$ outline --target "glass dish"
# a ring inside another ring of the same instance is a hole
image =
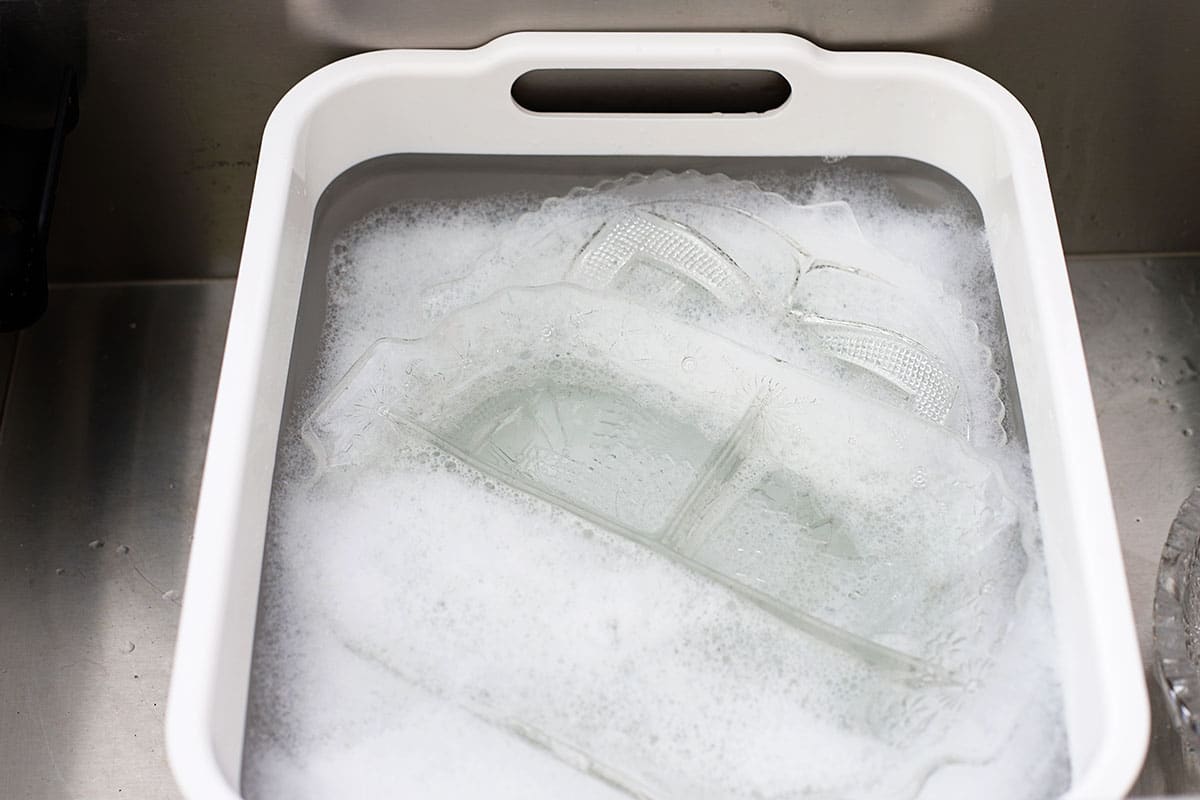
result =
[[[485,255],[467,278],[436,287],[426,296],[426,309],[433,319],[507,286],[533,286],[562,281],[617,294],[651,308],[727,336],[791,362],[830,358],[848,368],[844,377],[865,392],[942,425],[976,443],[1003,442],[1003,408],[989,350],[981,342],[975,326],[922,271],[867,243],[849,206],[841,201],[800,206],[746,181],[688,172],[632,176],[547,201],[539,210],[526,215],[494,250]]]
[[[944,428],[690,325],[606,295],[566,283],[505,291],[444,318],[430,336],[420,340],[383,340],[371,348],[309,420],[304,431],[323,468],[384,458],[400,439],[416,437],[482,473],[661,553],[724,586],[806,633],[916,683],[960,684],[966,665],[957,664],[929,619],[996,618],[1012,593],[981,593],[976,575],[1019,545],[1020,513],[997,470]]]
[[[1196,487],[1184,502],[1170,528],[1160,561],[1154,602],[1153,653],[1153,678],[1162,691],[1168,714],[1178,739],[1178,764],[1168,765],[1168,778],[1179,784],[1176,789],[1194,789],[1200,786],[1200,561],[1197,557],[1200,546],[1200,487]]]

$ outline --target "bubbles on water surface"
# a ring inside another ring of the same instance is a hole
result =
[[[483,202],[454,207],[400,205],[376,214],[335,246],[330,330],[311,398],[327,397],[340,379],[358,409],[344,416],[333,466],[275,496],[243,778],[247,797],[321,797],[348,791],[471,794],[484,784],[495,797],[755,797],[811,792],[850,796],[959,796],[984,780],[996,797],[1053,795],[1067,780],[1040,559],[1021,550],[1020,535],[1032,523],[1023,449],[987,432],[1000,429],[991,353],[1004,353],[1003,328],[987,321],[994,295],[980,229],[889,204],[868,189],[841,193],[849,202],[787,216],[798,201],[826,201],[837,186],[784,186],[786,199],[763,199],[747,184],[716,181],[707,211],[677,193],[664,203],[651,177],[559,199],[524,219]],[[752,234],[715,241],[706,234],[741,230],[748,209],[832,264],[888,269],[913,297],[935,286],[934,307],[970,320],[951,333],[969,347],[945,345],[912,317],[892,315],[905,336],[857,361],[813,338],[813,316],[890,290],[871,285],[837,294],[849,272],[813,272],[832,288],[789,296],[796,274],[775,275],[785,250],[758,246]],[[470,281],[492,268],[515,275],[568,274],[590,236],[622,201],[648,210],[600,243],[587,267],[609,303],[555,318],[558,300],[474,316],[462,311],[495,295]],[[404,338],[391,383],[374,381],[370,359],[353,364],[374,340]],[[919,377],[931,358],[957,366],[952,380],[966,392],[910,403],[913,392],[952,384]],[[802,326],[754,312],[766,295],[807,303]],[[594,314],[637,296],[637,310],[613,316],[610,334]],[[643,227],[659,238],[633,258],[620,251]],[[766,386],[769,411],[751,411]]]

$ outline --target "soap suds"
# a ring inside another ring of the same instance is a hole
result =
[[[255,651],[243,784],[247,798],[360,796],[619,797],[1045,797],[1061,793],[1070,781],[1053,638],[1027,455],[1003,408],[1007,346],[983,230],[966,212],[906,207],[875,180],[832,170],[825,181],[797,183],[777,174],[752,184],[693,174],[634,177],[535,206],[525,197],[452,204],[400,204],[374,212],[348,231],[332,250],[327,336],[300,420],[341,389],[346,408],[326,402],[318,443],[337,433],[338,448],[312,456],[294,428],[282,439]],[[555,288],[601,223],[631,206],[703,235],[755,286],[755,302],[731,309],[651,271],[602,287]],[[961,391],[941,426],[919,415],[892,384],[830,352],[808,327],[814,317],[878,324],[950,365]],[[737,492],[718,490],[708,512],[722,534],[685,544],[690,562],[624,534],[627,528],[656,544],[673,509],[755,401],[769,408],[744,463],[761,463]],[[911,674],[788,623],[750,589],[932,668]],[[554,313],[589,301],[587,291],[600,293],[587,314],[635,302],[611,335]],[[561,429],[568,440],[541,444],[512,470],[479,442],[501,448]],[[795,246],[838,269],[797,285]],[[612,453],[620,466],[587,485],[574,472]],[[613,426],[615,445],[569,433],[595,430],[598,420]],[[688,563],[723,567],[731,578],[718,583]],[[879,274],[883,282],[858,281],[845,267]]]

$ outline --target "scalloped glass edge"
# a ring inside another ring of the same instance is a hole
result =
[[[661,168],[651,173],[634,172],[622,177],[605,179],[591,186],[576,187],[562,195],[545,199],[535,208],[520,215],[502,240],[480,260],[526,238],[541,238],[547,231],[540,217],[543,213],[588,198],[599,198],[663,181],[673,181],[683,187],[675,192],[648,198],[626,197],[623,207],[631,208],[643,203],[697,202],[700,194],[745,192],[784,211],[808,210],[834,206],[850,207],[843,201],[829,201],[799,206],[777,192],[762,189],[755,181],[732,178],[723,173],[704,173],[691,169],[677,172]],[[997,361],[993,349],[984,341],[976,321],[966,316],[962,303],[948,293],[944,283],[929,277],[919,265],[905,262],[868,242],[851,212],[854,230],[862,245],[901,264],[921,277],[931,290],[934,305],[943,313],[937,323],[950,335],[946,337],[961,358],[960,363],[949,366],[957,373],[963,360],[972,361],[982,374],[990,375],[986,385],[959,380],[968,408],[967,429],[959,433],[972,442],[976,431],[987,441],[1002,445],[1009,441],[1002,380],[996,369]],[[809,252],[773,224],[741,209],[729,208],[746,214],[803,253]],[[865,323],[853,320],[828,319],[823,321],[853,326]],[[846,361],[887,380],[890,376],[851,361]],[[622,205],[615,205],[607,211],[617,211]],[[719,205],[719,198],[710,205]]]
[[[1200,566],[1200,486],[1197,486],[1182,504],[1171,526],[1160,559],[1153,608],[1153,672],[1155,680],[1163,694],[1173,726],[1185,744],[1191,758],[1200,760],[1200,672],[1193,654],[1200,650],[1200,619],[1194,619],[1190,608],[1200,587],[1195,567]]]

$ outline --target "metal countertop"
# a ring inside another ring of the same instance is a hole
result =
[[[163,750],[163,714],[192,524],[233,286],[230,280],[73,285],[55,287],[46,319],[19,337],[0,337],[0,627],[0,796],[18,798],[177,798]],[[1091,258],[1071,260],[1070,268],[1144,657],[1149,654],[1151,605],[1159,552],[1176,509],[1200,478],[1200,258]],[[1136,793],[1162,793],[1169,775],[1170,735],[1160,716],[1155,722],[1156,739]]]

